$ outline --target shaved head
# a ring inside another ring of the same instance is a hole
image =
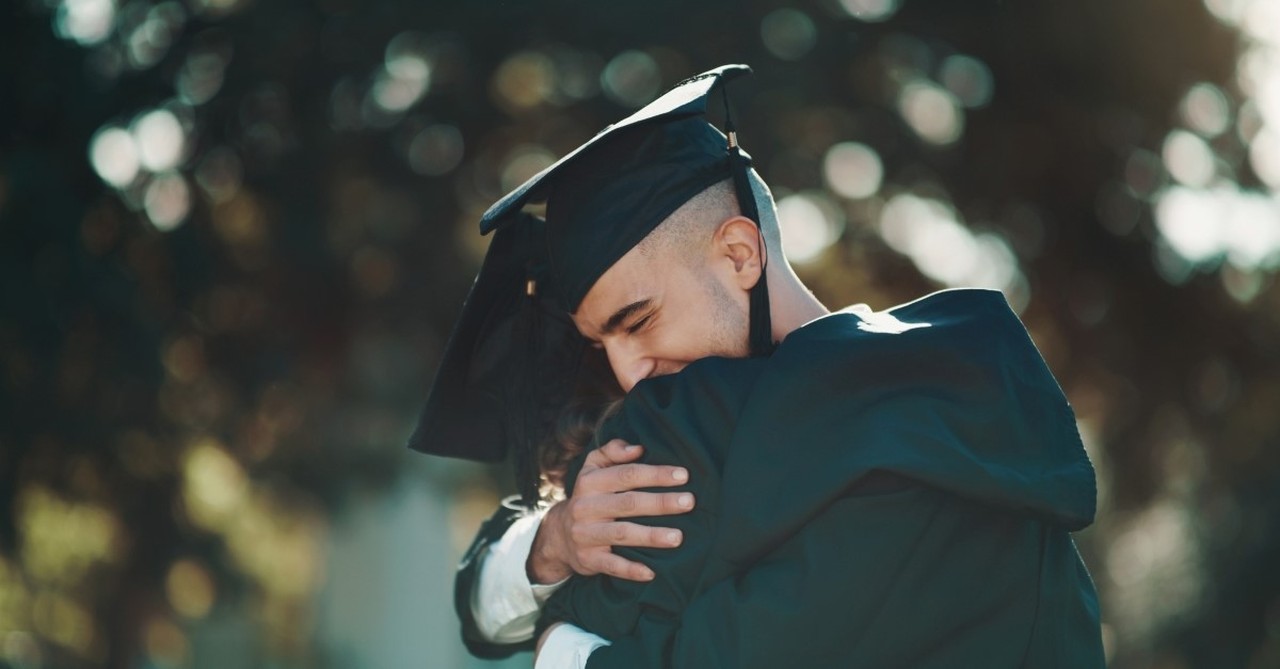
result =
[[[667,256],[692,261],[701,257],[701,253],[711,241],[714,232],[722,222],[741,213],[732,180],[726,179],[709,187],[693,197],[675,211],[641,241],[636,248],[644,255],[654,257]],[[761,228],[770,258],[782,258],[782,251],[775,204],[767,186],[755,171],[751,169],[749,176],[759,215]]]

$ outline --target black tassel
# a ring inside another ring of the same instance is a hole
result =
[[[775,347],[772,335],[771,316],[766,275],[768,255],[755,198],[748,177],[749,166],[738,145],[736,131],[732,119],[726,85],[722,83],[721,88],[725,112],[725,127],[728,138],[727,155],[729,171],[733,182],[741,214],[754,222],[758,230],[761,261],[761,273],[759,279],[750,291],[749,306],[749,344],[751,357],[769,356]]]
[[[540,310],[537,304],[537,281],[530,270],[527,276],[519,317],[521,325],[519,334],[525,345],[525,354],[522,361],[521,390],[515,398],[519,407],[518,433],[515,438],[517,489],[526,508],[535,508],[540,500],[541,477],[536,450],[538,446],[534,435],[538,420],[538,367],[541,350],[540,342],[541,336]]]

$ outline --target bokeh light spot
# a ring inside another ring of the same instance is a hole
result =
[[[901,0],[840,0],[840,4],[849,15],[860,20],[868,22],[878,22],[888,20],[897,12],[901,4]]]
[[[602,60],[597,54],[565,47],[558,47],[553,50],[551,54],[555,69],[557,89],[562,96],[570,100],[581,100],[590,98],[600,93],[601,75],[604,65]]]
[[[184,222],[190,210],[190,191],[186,181],[179,173],[166,173],[157,176],[148,184],[144,197],[144,205],[148,218],[157,229],[164,231],[172,230]]]
[[[1274,127],[1269,125],[1257,133],[1252,142],[1249,153],[1249,160],[1254,172],[1260,180],[1273,189],[1280,190],[1280,125]]]
[[[777,211],[783,244],[788,260],[800,264],[814,262],[824,250],[837,240],[843,229],[844,221],[839,209],[828,199],[819,193],[800,193],[787,196],[777,202]]]
[[[507,108],[516,111],[522,111],[539,105],[547,100],[554,88],[555,76],[553,63],[546,55],[535,51],[522,51],[510,56],[500,65],[493,78],[493,88],[498,102]]]
[[[198,619],[207,615],[214,603],[216,592],[213,578],[206,567],[193,559],[180,559],[170,566],[165,582],[167,597],[175,612],[187,618]]]
[[[632,50],[620,53],[609,62],[601,73],[601,85],[607,97],[617,103],[627,107],[637,108],[651,101],[657,94],[661,85],[661,75],[656,61],[647,53]]]
[[[240,7],[246,0],[194,0],[193,4],[198,12],[213,17],[224,16],[234,11]]]
[[[218,442],[212,439],[205,439],[194,444],[186,454],[183,463],[184,486],[183,495],[187,515],[196,526],[206,530],[218,531],[231,521],[247,495],[249,484],[246,474],[240,464],[226,452]]]
[[[141,164],[149,170],[158,172],[174,168],[179,164],[182,158],[185,144],[185,134],[181,123],[171,111],[164,109],[159,109],[144,114],[133,124],[132,131]]]
[[[1243,12],[1250,0],[1204,0],[1205,7],[1217,18],[1224,23],[1232,25],[1238,24],[1243,16]]]
[[[464,142],[462,134],[455,126],[446,124],[433,124],[419,131],[410,142],[407,156],[410,166],[416,173],[426,176],[439,176],[450,172],[460,164],[464,155]]]
[[[1158,201],[1155,210],[1157,227],[1163,238],[1180,256],[1193,263],[1204,262],[1222,251],[1222,247],[1218,229],[1220,225],[1219,213],[1213,201],[1205,192],[1175,187],[1164,192]]]
[[[98,131],[90,142],[90,162],[101,179],[110,185],[119,188],[124,188],[132,184],[138,174],[140,165],[137,148],[131,135],[126,131],[117,127],[109,127]]]
[[[939,78],[944,87],[954,95],[963,106],[972,109],[984,107],[990,102],[994,91],[994,77],[985,63],[973,57],[957,54],[946,58],[940,68]]]
[[[1170,175],[1183,184],[1194,187],[1203,187],[1212,183],[1216,170],[1213,151],[1201,137],[1184,130],[1174,130],[1167,136],[1162,149],[1163,161]]]
[[[242,184],[243,170],[241,162],[235,151],[227,147],[216,147],[208,151],[195,170],[195,178],[197,183],[210,200],[215,203],[225,202],[237,193]]]
[[[89,654],[93,644],[95,633],[93,619],[89,612],[78,602],[66,596],[48,590],[37,595],[32,610],[32,617],[37,631],[43,636],[83,657]]]
[[[1269,270],[1280,266],[1280,198],[1226,187],[1204,190],[1175,186],[1161,192],[1155,206],[1156,227],[1162,239],[1177,256],[1192,267],[1214,261],[1223,256],[1235,267],[1242,270],[1263,269]]]
[[[113,561],[118,557],[121,529],[115,515],[100,506],[66,500],[44,487],[31,484],[18,494],[16,509],[17,524],[23,538],[21,549],[22,563],[27,575],[37,582],[53,585],[76,586],[96,563]]]
[[[1205,137],[1216,137],[1224,132],[1230,124],[1230,106],[1224,93],[1213,84],[1202,82],[1191,87],[1182,100],[1179,109],[1183,121],[1190,128]]]
[[[790,61],[798,60],[811,51],[815,44],[817,36],[816,27],[808,15],[795,9],[783,8],[774,11],[765,16],[761,23],[761,36],[764,44],[771,54],[780,59]]]
[[[898,105],[902,117],[921,139],[932,144],[943,146],[955,143],[962,135],[964,118],[957,99],[948,91],[926,81],[916,80],[904,86],[899,96]]]
[[[167,373],[175,380],[184,383],[192,383],[201,377],[206,369],[203,342],[199,336],[191,335],[178,338],[171,342],[164,350],[162,361]]]
[[[372,98],[383,110],[395,114],[405,111],[425,95],[431,83],[432,68],[423,53],[425,40],[419,33],[407,32],[398,35],[390,41],[387,47],[384,66],[378,74],[371,91]]]
[[[1026,296],[1017,294],[1023,287],[1024,281],[1011,248],[1001,236],[991,232],[975,234],[959,221],[953,208],[947,203],[910,194],[901,194],[893,197],[882,210],[879,222],[879,233],[890,247],[910,258],[923,275],[949,286],[973,286],[1004,290],[1014,304],[1025,302]]]
[[[1160,157],[1148,150],[1139,148],[1134,150],[1126,161],[1124,170],[1125,182],[1134,195],[1140,198],[1146,198],[1152,196],[1167,180],[1165,167]]]
[[[186,21],[186,11],[180,3],[171,0],[154,5],[147,12],[143,21],[138,24],[127,37],[126,43],[129,62],[136,69],[140,70],[149,68],[160,62],[182,29]]]
[[[222,87],[227,60],[221,54],[205,51],[196,51],[189,55],[177,76],[175,84],[180,99],[186,104],[197,105],[207,102],[213,98]]]
[[[232,557],[245,572],[253,576],[261,587],[277,596],[292,598],[305,596],[319,579],[323,569],[323,557],[319,547],[324,535],[324,526],[318,516],[301,508],[288,508],[279,496],[256,491],[246,499],[243,508],[231,520],[226,536]],[[301,500],[293,500],[292,506],[297,507]]]
[[[823,173],[827,184],[836,193],[847,198],[858,199],[865,198],[876,193],[880,188],[883,177],[883,166],[877,153],[868,146],[855,142],[842,142],[831,147],[826,153],[823,163]]]
[[[116,8],[113,0],[64,0],[58,7],[55,17],[55,32],[60,38],[73,40],[83,46],[90,46],[100,43],[110,35],[114,26]]]

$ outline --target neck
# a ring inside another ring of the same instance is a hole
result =
[[[780,268],[776,271],[771,267],[768,271],[770,311],[773,339],[779,342],[786,338],[790,333],[811,321],[831,313],[812,293],[789,267]]]

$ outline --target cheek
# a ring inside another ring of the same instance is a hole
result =
[[[688,363],[707,356],[737,355],[737,347],[733,345],[734,324],[737,320],[733,303],[729,295],[718,295],[708,290],[700,290],[686,297],[682,310],[682,317],[672,319],[660,338],[664,357],[670,360]]]

